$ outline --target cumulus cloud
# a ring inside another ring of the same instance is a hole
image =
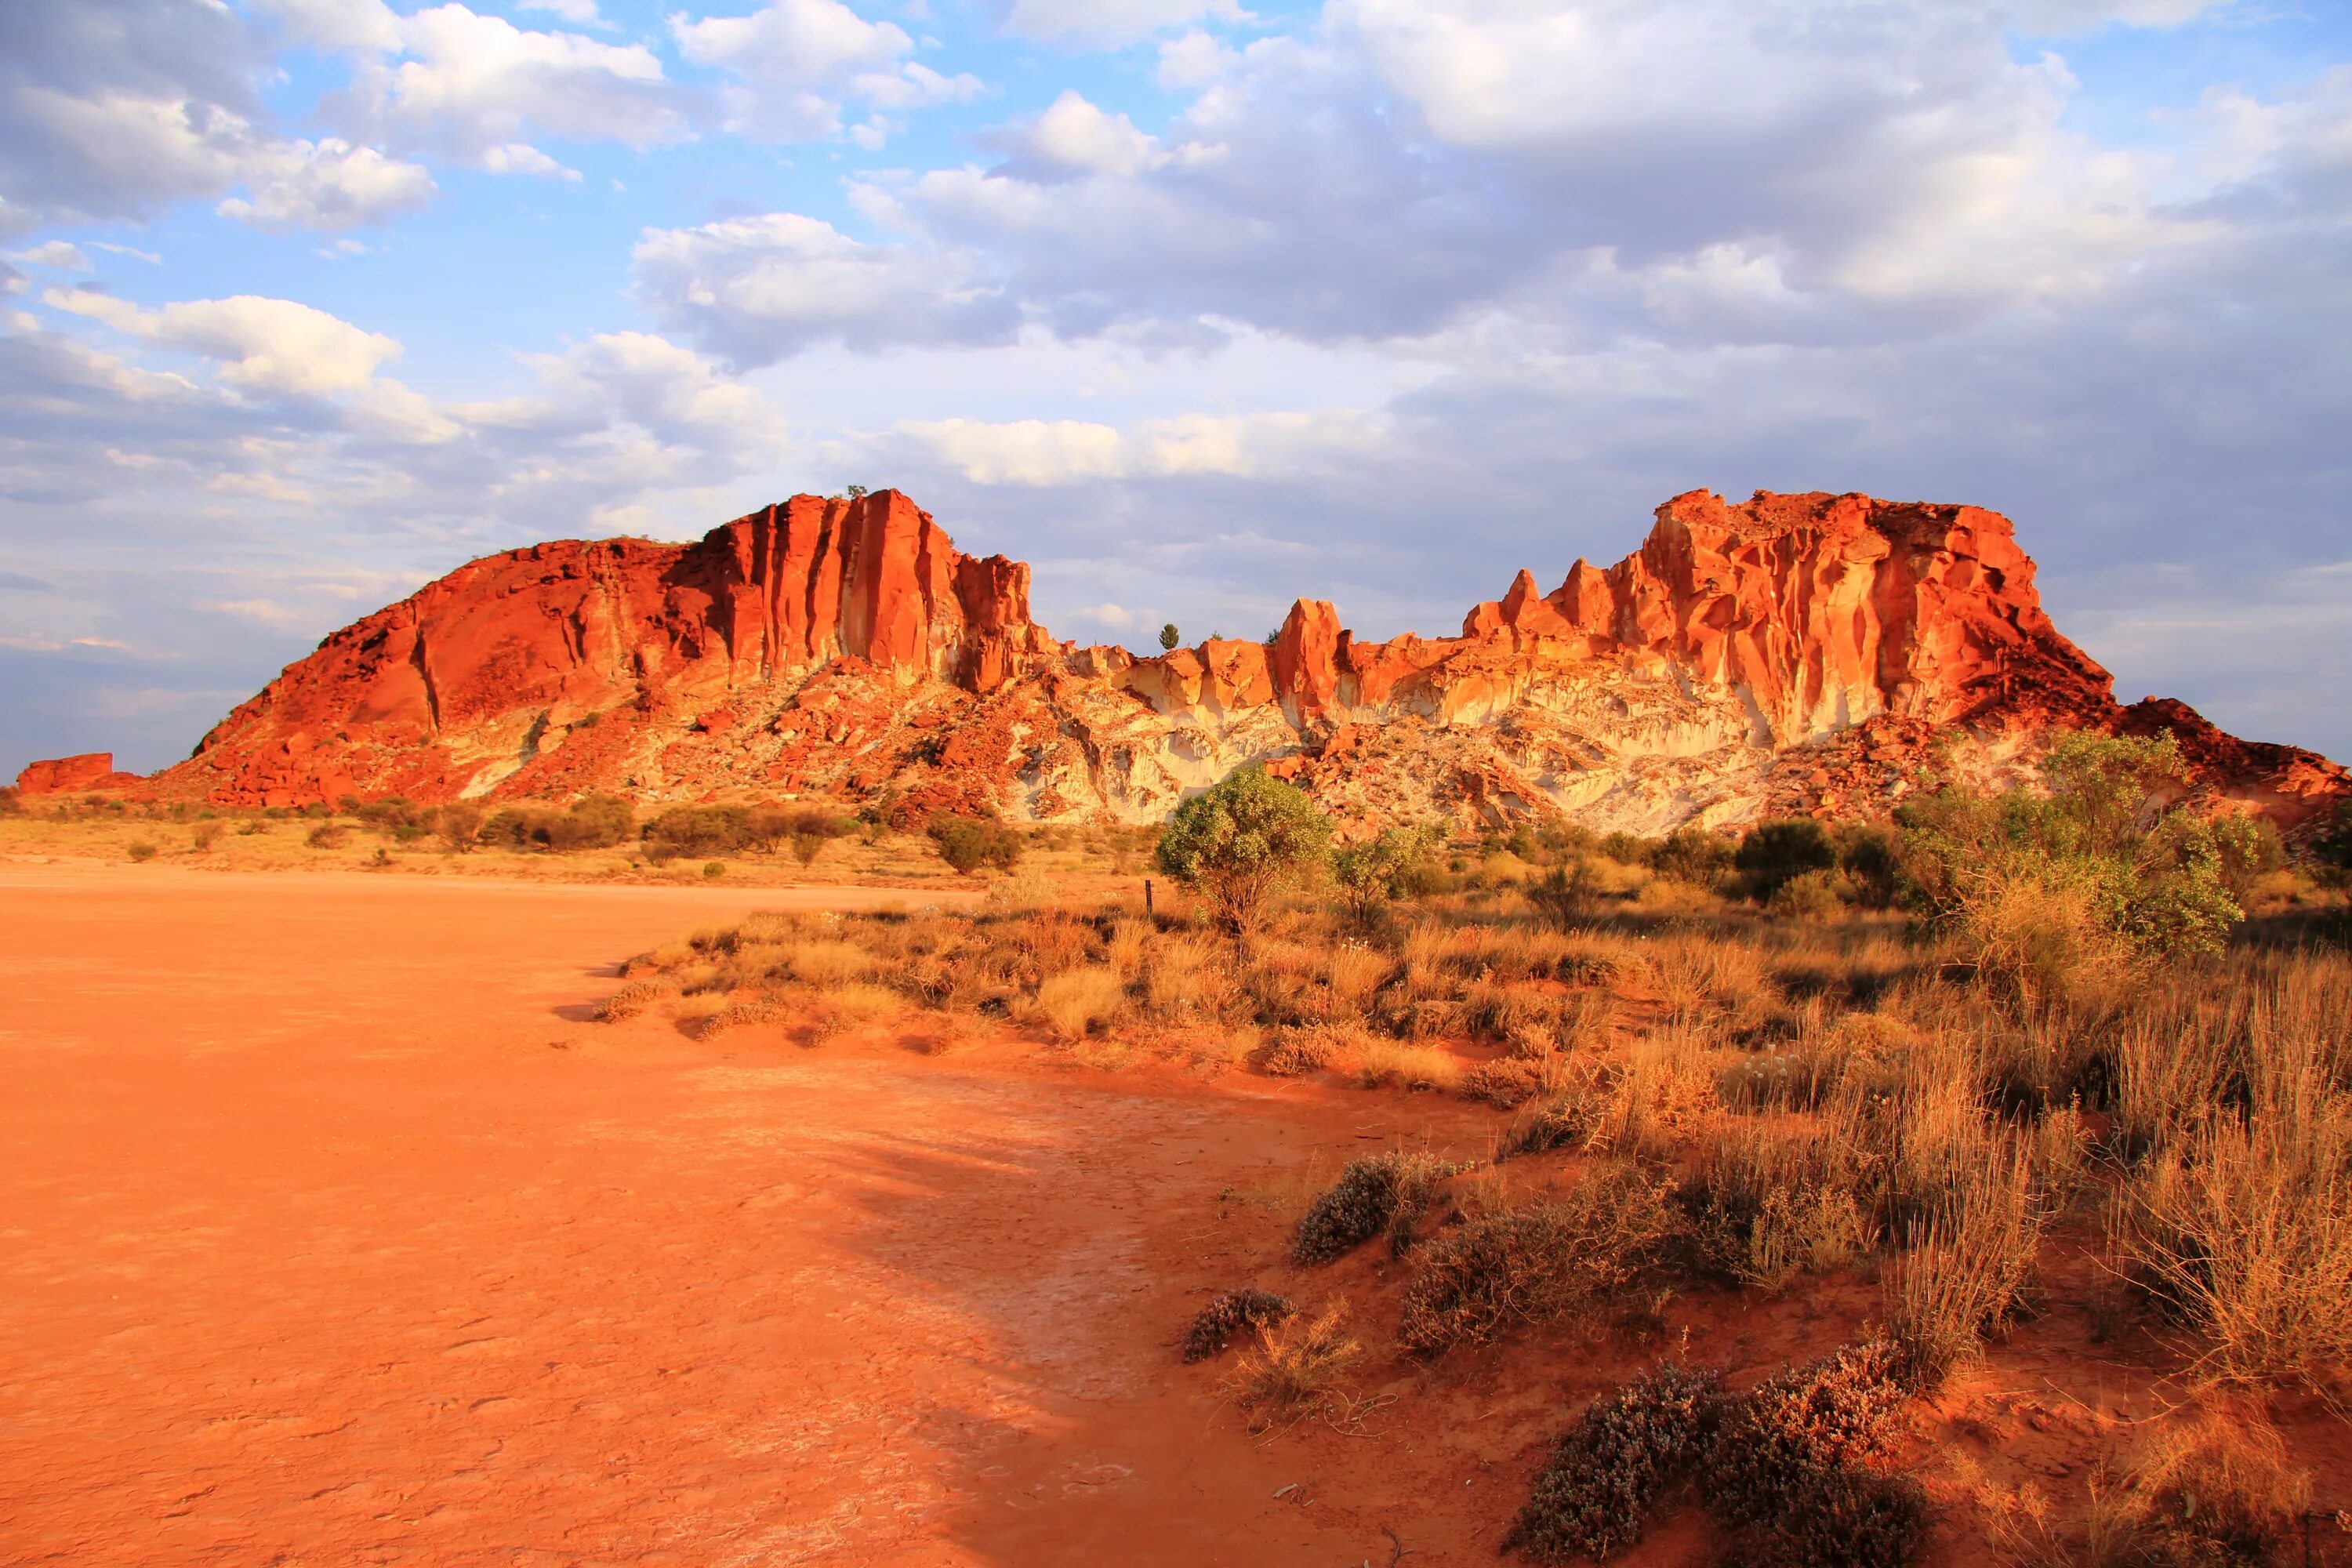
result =
[[[331,314],[292,300],[249,296],[174,302],[152,310],[94,290],[50,290],[44,298],[50,306],[100,321],[119,332],[164,346],[198,353],[216,362],[220,379],[230,385],[257,392],[316,395],[357,389],[370,384],[379,364],[400,354],[401,345],[387,336],[364,331]]]
[[[1233,0],[1015,0],[1003,24],[1007,32],[1026,37],[1068,41],[1100,47],[1115,47],[1211,16],[1230,23],[1252,20],[1251,15]]]
[[[91,271],[91,265],[85,254],[74,244],[61,240],[53,240],[9,256],[11,260],[58,270],[75,271]]]
[[[979,343],[1010,342],[1020,326],[1019,310],[954,256],[918,246],[863,243],[814,218],[794,214],[773,214],[677,229],[646,231],[633,257],[638,299],[660,321],[740,364],[765,364],[828,340],[866,349],[906,342]]]
[[[667,78],[657,57],[643,44],[612,44],[574,33],[531,30],[451,2],[395,20],[396,49],[359,63],[350,88],[330,99],[325,111],[380,139],[502,172],[556,174],[563,167],[527,141],[530,134],[613,141],[641,148],[679,140],[690,133],[690,95]]]
[[[294,142],[268,151],[247,163],[248,196],[226,199],[215,209],[222,215],[273,232],[340,229],[382,222],[393,215],[425,206],[436,193],[436,184],[423,166],[388,158],[373,148],[353,146],[334,137],[316,142]]]
[[[681,55],[694,63],[727,70],[741,82],[728,93],[728,129],[773,142],[807,140],[830,134],[840,127],[844,100],[854,99],[892,110],[969,98],[982,89],[980,80],[967,74],[949,77],[908,58],[914,40],[893,23],[866,20],[838,0],[773,0],[746,16],[673,17],[671,26]]]
[[[899,433],[927,447],[969,481],[986,486],[1048,487],[1128,477],[1167,478],[1297,476],[1338,459],[1371,451],[1384,437],[1380,420],[1358,410],[1270,412],[1234,416],[1190,415],[1142,421],[1128,430],[1087,421],[1031,419],[992,423],[961,418],[902,422]]]
[[[1155,162],[1159,156],[1156,140],[1138,129],[1127,115],[1108,113],[1074,89],[1066,89],[1036,120],[999,134],[994,140],[1014,155],[1001,172],[1045,182],[1093,174],[1130,176]]]
[[[228,215],[271,226],[343,226],[375,222],[416,205],[433,188],[423,168],[337,140],[293,141],[272,133],[254,84],[269,65],[234,12],[199,0],[92,0],[89,5],[0,6],[0,230],[24,231],[46,223],[150,218],[173,201],[251,187],[250,196],[231,199]],[[350,37],[366,28],[320,0],[310,0],[307,28],[321,37]]]

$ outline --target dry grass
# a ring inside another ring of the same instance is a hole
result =
[[[1334,1300],[1312,1319],[1293,1318],[1286,1323],[1256,1325],[1256,1347],[1244,1353],[1223,1384],[1223,1394],[1249,1414],[1252,1429],[1259,1431],[1305,1417],[1323,1408],[1339,1389],[1345,1372],[1360,1358],[1364,1347],[1347,1331],[1348,1306],[1344,1299]]]
[[[2033,1206],[2028,1164],[2021,1152],[1963,1186],[1955,1204],[1926,1223],[1895,1273],[1888,1292],[1889,1331],[1902,1352],[1901,1369],[1911,1385],[1924,1389],[1937,1388],[1953,1370],[1978,1354],[1983,1334],[2000,1328],[2020,1311],[2033,1277],[2042,1221]]]
[[[1058,1038],[1066,1042],[1076,1042],[1106,1027],[1121,1015],[1126,1005],[1125,982],[1119,970],[1105,965],[1067,970],[1046,976],[1040,984],[1034,1000],[1034,1011]]]
[[[1462,1059],[1443,1048],[1402,1044],[1367,1036],[1355,1053],[1352,1070],[1359,1082],[1368,1088],[1390,1087],[1421,1090],[1454,1091],[1461,1088],[1468,1068]]]
[[[675,987],[667,982],[654,980],[635,980],[625,984],[597,1006],[594,1016],[599,1022],[616,1023],[639,1016],[656,1002],[674,994]]]

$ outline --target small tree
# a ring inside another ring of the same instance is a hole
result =
[[[937,844],[941,858],[961,875],[968,875],[986,866],[1009,873],[1019,861],[1024,845],[1020,835],[1006,825],[988,818],[944,817],[934,817],[926,832]]]
[[[1331,858],[1333,879],[1352,918],[1368,922],[1388,901],[1406,895],[1442,841],[1442,830],[1425,826],[1413,828],[1391,827],[1368,842],[1337,850]]]
[[[1159,634],[1159,643],[1164,651],[1172,651],[1179,646],[1181,636],[1179,629],[1175,623],[1165,623]]]
[[[467,853],[475,845],[484,819],[483,807],[472,802],[461,801],[446,804],[440,807],[436,821],[438,831],[452,852]]]
[[[1237,935],[1255,929],[1270,895],[1320,870],[1328,860],[1331,825],[1303,791],[1253,766],[1236,773],[1180,806],[1159,841],[1157,855],[1161,870],[1210,897],[1221,925]]]
[[[1764,821],[1744,837],[1734,858],[1734,867],[1748,880],[1749,891],[1759,900],[1766,900],[1784,884],[1807,872],[1837,868],[1838,852],[1822,823],[1808,818],[1788,818]]]
[[[861,484],[852,484],[846,487],[846,495],[853,500],[862,499],[869,493],[868,487]]]

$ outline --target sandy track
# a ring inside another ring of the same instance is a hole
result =
[[[1274,1221],[1217,1194],[1443,1115],[1408,1101],[1053,1072],[1010,1047],[935,1061],[905,1051],[812,1052],[739,1036],[704,1046],[652,1019],[616,1028],[578,1023],[616,960],[696,924],[784,901],[777,891],[555,888],[350,877],[239,878],[127,868],[0,867],[0,1560],[14,1563],[1383,1563],[1396,1527],[1425,1563],[1454,1560],[1454,1525],[1423,1504],[1396,1505],[1405,1451],[1330,1436],[1253,1444],[1166,1345],[1202,1294],[1268,1257]],[[1493,1521],[1518,1482],[1481,1464],[1475,1488],[1444,1502]]]

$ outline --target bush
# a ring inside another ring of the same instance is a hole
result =
[[[1836,870],[1839,861],[1838,852],[1822,823],[1808,818],[1768,819],[1742,837],[1732,863],[1746,880],[1749,894],[1759,901],[1768,900],[1784,886],[1807,873]]]
[[[1729,1519],[1744,1523],[1770,1517],[1782,1504],[1790,1483],[1808,1473],[1871,1458],[1896,1436],[1908,1395],[1896,1375],[1902,1358],[1892,1342],[1875,1341],[1846,1347],[1766,1380],[1741,1402],[1723,1426],[1710,1487]]]
[[[1329,1262],[1384,1231],[1391,1237],[1391,1251],[1400,1255],[1410,1246],[1412,1229],[1434,1195],[1437,1183],[1454,1173],[1454,1167],[1425,1154],[1392,1151],[1357,1159],[1345,1167],[1334,1185],[1318,1197],[1297,1224],[1292,1249],[1292,1261],[1304,1266]]]
[[[706,863],[701,869],[701,875],[705,880],[719,880],[726,875],[727,868],[724,862],[714,860]]]
[[[130,842],[127,851],[129,858],[135,862],[144,862],[154,858],[158,852],[157,847],[152,843],[142,840]]]
[[[969,875],[985,867],[1009,873],[1021,859],[1024,845],[1018,832],[993,819],[961,817],[934,817],[926,831],[936,844],[942,860],[961,875]]]
[[[1828,868],[1803,872],[1780,884],[1769,895],[1766,905],[1773,914],[1786,918],[1812,921],[1832,918],[1843,910],[1848,885],[1841,872]]]
[[[598,1022],[617,1023],[640,1015],[656,1002],[674,993],[677,987],[667,982],[649,980],[635,980],[626,984],[598,1005],[594,1015]]]
[[[1710,888],[1734,868],[1735,847],[1717,834],[1699,828],[1687,826],[1677,830],[1658,845],[1651,858],[1652,868],[1663,879]]]
[[[1262,1289],[1245,1289],[1219,1295],[1195,1316],[1181,1342],[1182,1360],[1190,1364],[1220,1354],[1237,1333],[1277,1326],[1296,1314],[1296,1309],[1286,1297]]]
[[[209,853],[222,833],[222,825],[216,821],[208,821],[198,824],[191,832],[191,847],[197,854]]]
[[[1562,1436],[1503,1544],[1504,1551],[1519,1550],[1539,1563],[1558,1563],[1582,1554],[1601,1562],[1639,1542],[1649,1520],[1669,1489],[1684,1479],[1707,1448],[1718,1414],[1718,1373],[1669,1363],[1591,1403],[1576,1426]]]
[[[543,849],[558,853],[611,847],[626,841],[635,830],[634,809],[626,802],[612,796],[588,795],[562,812],[534,807],[505,807],[479,824],[478,840],[518,850]],[[667,858],[670,847],[649,845],[648,853],[656,859]]]
[[[436,829],[449,850],[458,853],[467,853],[474,847],[482,829],[485,815],[483,808],[474,802],[460,801],[446,804],[440,807],[436,819]]]
[[[1327,863],[1331,825],[1303,791],[1255,767],[1240,771],[1180,805],[1159,842],[1156,858],[1163,872],[1206,893],[1222,925],[1237,933],[1255,929],[1267,900],[1279,889],[1319,872]]]
[[[1654,1267],[1681,1228],[1665,1184],[1653,1183],[1627,1164],[1591,1173],[1561,1195],[1477,1216],[1427,1245],[1403,1294],[1399,1339],[1406,1349],[1429,1354],[1485,1340],[1515,1324],[1544,1321],[1612,1297]]]
[[[1524,889],[1525,897],[1539,916],[1555,926],[1569,929],[1590,918],[1592,907],[1604,891],[1603,881],[1591,860],[1580,858],[1569,864],[1554,868]]]
[[[350,829],[339,823],[328,822],[311,830],[306,837],[306,843],[310,847],[321,849],[341,847],[348,840]]]
[[[0,786],[0,816],[21,815],[23,810],[21,793],[17,785]]]

